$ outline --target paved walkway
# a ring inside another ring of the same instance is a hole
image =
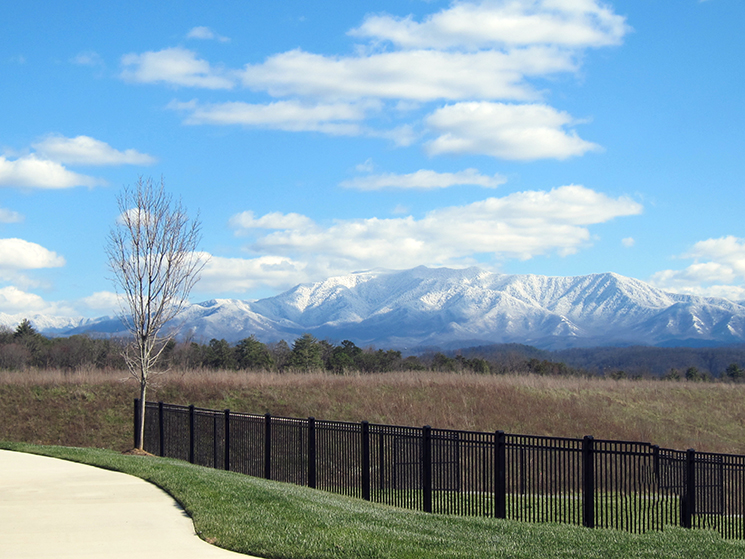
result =
[[[168,494],[151,484],[133,476],[58,459],[4,450],[0,450],[0,557],[7,559],[125,558],[152,559],[176,558],[181,559],[245,559],[249,556],[220,549],[207,543],[196,536],[191,519]]]

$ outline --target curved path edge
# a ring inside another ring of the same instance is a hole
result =
[[[218,548],[202,540],[196,535],[192,520],[175,500],[163,490],[137,477],[60,459],[0,449],[0,555],[5,559],[68,558],[137,559],[209,559],[252,558],[250,556]]]

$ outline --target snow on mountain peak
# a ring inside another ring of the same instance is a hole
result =
[[[214,337],[235,341],[254,335],[262,341],[291,340],[305,332],[335,341],[349,339],[359,344],[372,344],[384,347],[470,343],[526,343],[540,347],[563,347],[580,345],[641,344],[667,343],[674,339],[727,343],[745,340],[745,306],[731,301],[667,293],[638,280],[611,273],[571,277],[496,274],[476,267],[461,269],[420,267],[400,271],[377,269],[333,277],[316,283],[301,284],[277,296],[255,301],[216,299],[188,307],[179,319],[191,336],[204,341]]]

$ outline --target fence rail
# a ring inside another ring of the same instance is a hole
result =
[[[277,417],[151,402],[146,403],[144,448],[153,454],[181,459],[196,464],[309,487],[400,507],[437,513],[504,518],[534,522],[557,522],[640,533],[673,525],[716,530],[725,538],[745,539],[745,456],[673,450],[638,442],[515,435],[497,431],[493,433],[320,420]],[[140,412],[140,401],[135,399],[134,414],[135,426]]]

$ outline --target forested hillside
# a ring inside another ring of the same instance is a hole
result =
[[[230,343],[223,339],[213,339],[206,343],[168,341],[163,352],[159,368],[174,370],[206,369],[293,372],[327,371],[334,374],[369,373],[400,371],[472,372],[482,374],[515,374],[528,373],[565,376],[599,376],[613,378],[661,378],[672,380],[710,381],[714,380],[739,381],[745,377],[745,345],[714,348],[603,347],[549,351],[518,344],[502,344],[467,348],[445,352],[433,347],[411,355],[405,355],[401,351],[371,347],[362,348],[347,339],[337,344],[305,334],[290,344],[284,341],[266,344],[251,336],[236,343]],[[44,369],[76,370],[82,368],[127,369],[122,355],[125,339],[101,339],[80,335],[65,337],[46,337],[37,332],[25,319],[13,330],[0,330],[0,370]]]

